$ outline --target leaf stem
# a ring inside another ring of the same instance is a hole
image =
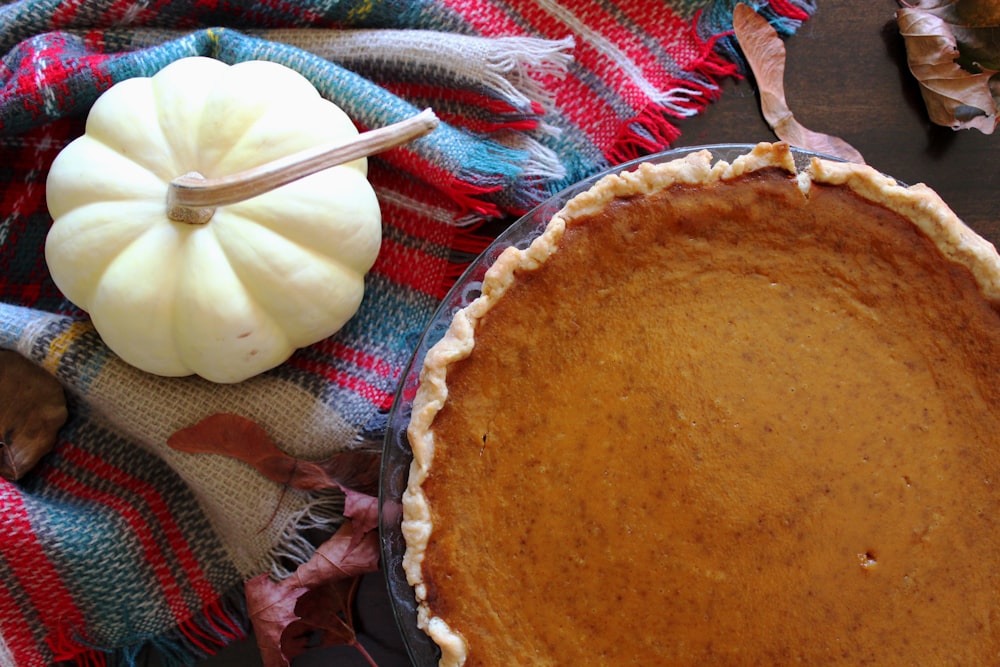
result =
[[[379,667],[372,656],[368,652],[361,643],[355,636],[355,639],[350,643],[362,656],[368,663],[372,667]]]

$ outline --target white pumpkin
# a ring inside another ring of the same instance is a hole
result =
[[[46,258],[53,280],[68,299],[87,312],[106,345],[129,364],[164,377],[197,374],[215,382],[237,382],[281,364],[296,349],[322,340],[342,327],[360,307],[365,275],[376,259],[381,241],[381,217],[375,194],[367,179],[367,161],[360,159],[322,171],[238,203],[218,207],[204,225],[178,221],[168,216],[167,187],[174,178],[194,171],[209,179],[237,173],[320,144],[350,140],[359,134],[345,112],[321,96],[308,80],[287,67],[261,60],[229,66],[207,57],[182,58],[149,78],[132,78],[114,85],[97,100],[88,116],[85,133],[59,152],[47,178],[47,202],[54,221],[46,242]]]

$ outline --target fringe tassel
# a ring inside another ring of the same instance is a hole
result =
[[[549,181],[562,180],[566,175],[566,168],[555,151],[544,145],[533,137],[522,134],[509,133],[494,137],[494,141],[525,153],[527,158],[522,165],[522,178],[532,180],[539,179]]]
[[[120,648],[103,648],[81,638],[68,628],[61,627],[47,639],[54,663],[66,663],[81,667],[111,667],[121,665],[127,667],[139,667],[145,663],[144,656],[154,652],[162,667],[186,667],[213,655],[234,641],[245,639],[249,633],[249,619],[242,584],[229,592],[217,601],[202,609],[199,615],[186,620],[163,635],[141,637]]]
[[[438,292],[436,296],[439,300],[444,299],[454,284],[465,272],[476,258],[491,244],[495,237],[489,234],[483,234],[475,232],[481,227],[481,223],[460,230],[454,241],[453,248],[456,252],[448,265]]]
[[[203,609],[201,614],[180,624],[171,633],[147,640],[148,650],[155,652],[163,667],[184,667],[214,654],[232,642],[244,639],[249,635],[249,618],[246,608],[244,591],[242,585],[235,588],[215,603]],[[138,667],[134,657],[124,662],[127,667]]]
[[[555,40],[532,37],[503,37],[489,38],[426,30],[291,30],[255,33],[294,46],[341,65],[390,90],[396,87],[405,100],[408,89],[426,97],[414,101],[440,109],[447,122],[449,108],[474,106],[479,110],[479,124],[468,126],[445,124],[427,142],[429,149],[422,158],[407,150],[388,151],[384,159],[408,173],[419,175],[464,209],[463,221],[494,218],[528,209],[547,197],[546,181],[558,180],[566,174],[557,155],[538,139],[559,134],[557,129],[542,118],[553,105],[555,87],[547,84],[566,75],[575,43],[572,37]],[[420,72],[433,73],[434,89],[420,85]],[[460,154],[461,164],[448,163]],[[467,120],[478,115],[462,111]],[[440,151],[429,146],[439,141]],[[496,114],[497,108],[504,108],[506,113]]]
[[[769,4],[774,11],[778,14],[794,21],[802,22],[808,19],[815,8],[815,3],[811,2],[797,2],[786,0],[769,0]]]
[[[451,249],[456,252],[471,256],[470,261],[486,250],[486,249],[494,239],[493,235],[478,232],[484,224],[480,221],[462,229],[457,233],[451,245]],[[460,262],[462,264],[468,264],[465,262]]]
[[[507,163],[517,171],[514,175],[503,180],[502,187],[479,192],[475,201],[479,206],[464,205],[466,213],[457,219],[459,226],[467,226],[476,222],[511,215],[520,215],[543,201],[551,194],[550,186],[566,177],[567,169],[557,153],[529,134],[509,132],[492,136],[488,144],[501,148],[495,153],[498,157],[505,156],[512,161]],[[453,192],[460,192],[464,189],[474,188],[476,183],[487,184],[499,180],[493,175],[503,167],[495,162],[473,162],[470,167],[458,173]],[[456,199],[460,205],[465,202]]]
[[[493,206],[493,211],[485,217],[496,217],[503,214],[520,213],[547,198],[546,181],[557,180],[565,175],[565,169],[558,155],[539,141],[525,134],[508,133],[499,135],[484,143],[484,150],[469,156],[468,167],[458,173],[458,182],[466,183],[466,187],[476,187],[479,183],[488,188],[495,182],[502,186],[492,190],[485,190],[482,194],[498,193],[487,199]],[[504,210],[497,208],[497,203],[505,203]],[[472,207],[468,207],[471,212],[476,210]]]
[[[45,639],[52,654],[53,663],[71,663],[80,667],[107,667],[108,652],[98,648],[79,638],[69,629],[61,625],[55,629],[55,634],[51,634]]]
[[[738,63],[734,62],[718,52],[717,48],[721,39],[730,36],[731,32],[714,35],[703,42],[701,55],[694,65],[694,71],[701,76],[707,77],[714,81],[729,76],[740,77],[740,68]],[[715,98],[718,96],[718,86],[713,84],[712,89],[716,92]]]
[[[657,105],[650,105],[639,114],[623,125],[618,137],[606,153],[606,157],[611,164],[619,164],[663,150],[680,136],[680,130],[669,119],[678,114],[672,109]]]
[[[310,502],[289,520],[271,555],[272,564],[270,576],[276,580],[282,580],[292,575],[298,566],[308,561],[313,555],[318,547],[336,531],[344,520],[344,495],[338,490],[329,490],[315,493]]]
[[[546,78],[563,78],[572,59],[571,51],[575,46],[574,38],[568,37],[556,41],[532,38],[507,37],[491,39],[491,44],[495,46],[487,60],[487,78],[483,81],[493,89],[502,93],[510,100],[517,100],[522,106],[540,102],[545,109],[552,105],[552,87],[543,86],[542,81]]]
[[[708,35],[701,40],[701,56],[694,64],[690,79],[682,81],[654,104],[624,124],[618,138],[606,153],[606,157],[613,165],[667,148],[681,134],[671,119],[692,116],[702,111],[707,104],[719,97],[718,81],[726,77],[741,77],[745,72],[745,65],[732,33],[732,10],[734,3],[716,3],[707,15],[700,10],[694,19],[698,34]],[[751,6],[769,20],[781,34],[789,35],[815,11],[815,0],[771,0],[767,2],[750,2]]]
[[[489,140],[467,141],[472,137],[466,136],[463,164],[440,166],[404,148],[394,149],[383,154],[386,162],[411,174],[422,174],[423,179],[445,195],[462,210],[458,218],[460,224],[467,225],[476,221],[493,219],[529,209],[547,197],[549,181],[564,176],[564,167],[555,152],[529,136],[515,133],[500,135]]]
[[[724,39],[731,35],[731,19],[728,31],[715,33],[704,39],[699,39],[700,56],[692,65],[690,75],[685,79],[676,81],[675,85],[637,115],[624,123],[617,138],[604,156],[614,165],[664,150],[681,135],[672,119],[690,117],[699,113],[720,94],[719,82],[723,77],[741,77],[740,64],[727,56],[726,49],[720,49]],[[694,20],[695,25],[704,25],[700,9]]]
[[[532,37],[512,37],[490,38],[429,30],[366,30],[280,29],[247,33],[297,47],[348,68],[381,84],[411,79],[413,72],[433,70],[433,80],[454,90],[480,90],[484,87],[516,109],[527,110],[540,105],[546,108],[552,104],[551,90],[541,83],[546,77],[563,77],[572,58],[573,39],[550,40]]]
[[[520,186],[518,179],[530,163],[530,156],[526,151],[514,149],[492,141],[479,139],[450,126],[443,125],[426,140],[439,144],[432,149],[446,164],[437,163],[433,157],[425,158],[404,146],[384,152],[381,157],[386,163],[409,174],[420,174],[423,180],[445,195],[463,211],[485,218],[501,216],[497,193]],[[462,164],[455,164],[448,150],[457,143],[465,147],[465,153],[461,154]]]
[[[732,35],[732,23],[733,9],[739,0],[711,4],[695,21],[700,35],[715,36],[718,40],[715,50],[717,56],[735,65],[740,74],[746,74],[748,70],[737,41]],[[816,0],[749,0],[748,4],[771,23],[779,34],[786,36],[793,34],[816,10]]]

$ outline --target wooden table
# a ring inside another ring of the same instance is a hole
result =
[[[786,95],[792,113],[807,128],[844,138],[862,153],[867,163],[907,184],[922,182],[935,189],[962,219],[995,244],[1000,245],[1000,130],[989,136],[975,130],[956,131],[930,124],[917,82],[908,71],[903,40],[896,27],[894,14],[899,4],[894,0],[820,0],[815,14],[786,44],[788,55],[785,80]],[[722,97],[699,116],[682,122],[678,146],[729,142],[748,143],[776,140],[761,116],[755,86],[746,81],[724,83]]]
[[[996,244],[1000,244],[1000,170],[996,167],[1000,154],[1000,132],[987,136],[973,129],[957,132],[930,124],[916,83],[907,69],[903,42],[895,25],[896,0],[821,0],[813,18],[787,43],[786,94],[792,112],[809,129],[839,136],[859,150],[870,165],[908,184],[923,182],[935,189],[968,224]],[[751,143],[776,140],[761,116],[755,88],[749,80],[725,82],[722,97],[699,116],[679,123],[683,134],[675,146],[721,143]],[[361,639],[381,667],[407,667],[409,663],[394,624],[381,575],[366,578],[359,595],[359,624],[364,634]],[[294,667],[337,665],[345,667],[366,665],[351,648],[336,647],[311,651],[293,662]],[[247,666],[261,664],[251,643],[242,643],[203,663],[203,667]]]

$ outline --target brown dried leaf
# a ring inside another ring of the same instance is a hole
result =
[[[317,630],[320,634],[320,646],[343,644],[354,646],[370,664],[375,665],[356,637],[352,610],[354,597],[361,575],[378,570],[379,548],[376,530],[363,530],[360,526],[377,525],[377,503],[359,502],[357,500],[344,511],[349,517],[333,536],[319,547],[311,559],[297,568],[293,575],[277,583],[265,575],[259,575],[246,583],[246,594],[249,613],[265,667],[287,667],[292,659],[306,650],[309,637]]]
[[[223,413],[210,416],[191,427],[179,430],[168,438],[168,445],[177,450],[192,453],[210,453],[232,457],[251,465],[271,480],[303,490],[338,488],[345,493],[344,522],[331,538],[322,544],[308,561],[299,566],[290,577],[277,583],[264,573],[249,580],[244,587],[249,609],[264,667],[284,667],[293,658],[306,650],[314,633],[319,632],[321,645],[347,644],[355,647],[370,664],[374,662],[357,639],[353,625],[352,604],[360,576],[377,570],[379,561],[377,488],[380,456],[373,452],[345,452],[319,462],[302,461],[283,452],[260,426],[250,419],[234,414]]]
[[[1000,4],[994,0],[917,0],[913,2],[900,1],[901,6],[916,9],[936,15],[953,25],[957,25],[978,28],[996,26],[1000,26]]]
[[[365,534],[376,531],[379,521],[378,499],[377,494],[369,494],[345,488],[345,502],[344,515],[352,518],[356,531],[360,534]]]
[[[228,413],[221,413],[207,417],[193,426],[179,430],[168,438],[167,444],[174,449],[188,453],[217,454],[234,458],[252,466],[270,480],[302,490],[315,490],[333,488],[351,489],[366,493],[373,493],[378,481],[380,456],[377,452],[363,451],[342,452],[323,461],[314,462],[298,459],[282,451],[271,439],[264,429],[248,418]]]
[[[1000,27],[985,25],[986,20],[1000,22],[1000,11],[996,3],[970,2],[919,2],[913,5],[905,4],[896,14],[898,27],[905,42],[909,69],[918,82],[930,119],[933,123],[957,130],[973,128],[991,135],[1000,122],[1000,79],[995,68],[1000,66]]]
[[[289,661],[306,650],[308,641],[307,632],[299,631],[295,624],[300,620],[294,610],[299,598],[309,590],[302,587],[290,587],[281,582],[275,582],[266,574],[261,574],[246,581],[245,589],[248,611],[255,633],[262,661],[265,666],[288,665]]]
[[[971,74],[979,74],[988,71],[995,72],[988,82],[994,103],[1000,108],[1000,75],[995,74],[1000,70],[1000,3],[995,0],[919,0],[913,3],[900,1],[901,6],[926,12],[945,21],[955,40],[959,55],[955,61],[960,68]]]
[[[354,626],[353,601],[361,580],[359,576],[325,583],[312,588],[300,598],[296,606],[296,612],[300,618],[300,623],[310,631],[317,630],[322,634],[318,644],[322,646],[343,645],[353,645],[357,643],[357,636]]]
[[[840,138],[807,129],[796,120],[789,108],[785,97],[784,80],[786,53],[783,41],[771,25],[750,6],[740,3],[734,9],[733,23],[735,35],[754,75],[760,96],[762,112],[765,119],[778,138],[796,147],[842,158],[857,163],[865,163],[862,155],[848,143]]]
[[[65,393],[59,382],[52,376],[19,354],[9,350],[0,350],[0,476],[9,480],[16,481],[34,467],[41,458],[51,450],[56,443],[58,432],[68,417]]]
[[[360,576],[377,570],[379,561],[377,488],[380,456],[373,452],[345,452],[319,462],[302,461],[283,452],[260,426],[248,418],[233,414],[224,413],[210,416],[191,427],[179,430],[168,438],[168,445],[177,450],[192,453],[210,453],[232,457],[251,465],[271,480],[303,490],[338,488],[345,493],[344,522],[331,538],[318,547],[314,555],[288,578],[278,583],[264,573],[247,581],[244,590],[264,667],[286,667],[290,660],[307,649],[314,633],[319,632],[320,645],[348,644],[355,647],[373,667],[374,662],[357,639],[353,625],[352,604]]]

